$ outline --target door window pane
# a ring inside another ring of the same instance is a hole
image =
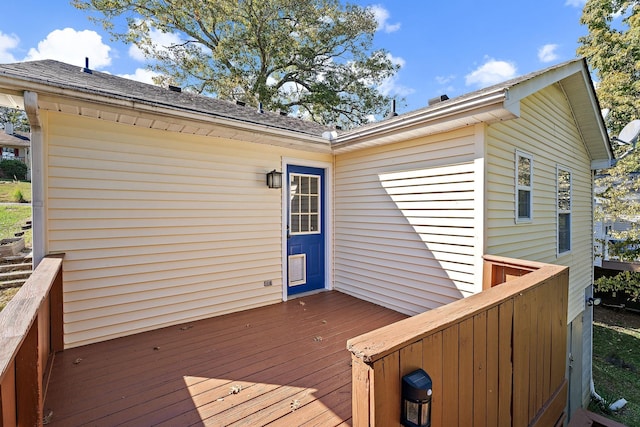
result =
[[[300,231],[300,216],[296,214],[292,214],[291,217],[291,233],[299,233]]]
[[[290,174],[290,229],[292,234],[300,234],[319,233],[321,220],[320,215],[320,177],[312,175]]]

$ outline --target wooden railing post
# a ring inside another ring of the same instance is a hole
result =
[[[370,414],[370,394],[371,368],[359,358],[352,356],[352,418],[354,421],[353,427],[368,427],[371,425],[369,416]]]
[[[50,329],[51,351],[54,353],[62,351],[64,347],[63,316],[63,265],[61,264],[60,268],[55,277],[50,292]],[[56,255],[50,257],[62,258],[63,255]]]

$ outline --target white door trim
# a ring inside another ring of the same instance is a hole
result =
[[[333,289],[332,270],[333,272],[333,167],[332,163],[295,158],[283,157],[282,162],[283,182],[281,208],[282,214],[281,221],[282,227],[281,233],[282,281],[282,297],[283,301],[288,301],[287,288],[288,281],[287,258],[287,236],[286,225],[288,220],[287,215],[288,198],[287,190],[288,184],[287,179],[287,165],[294,165],[324,169],[325,173],[325,183],[324,188],[325,204],[324,203],[325,214],[325,289],[329,290]]]

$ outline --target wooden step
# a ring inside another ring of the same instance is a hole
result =
[[[24,271],[26,270],[31,271],[32,269],[32,264],[23,262],[22,263],[8,264],[4,264],[0,265],[0,273],[3,273],[15,271]]]
[[[21,252],[17,254],[0,258],[0,265],[11,264],[23,263],[27,263],[32,262],[32,252]]]
[[[27,279],[15,279],[17,280],[4,281],[0,281],[0,289],[4,289],[20,287],[21,286],[25,283]]]
[[[32,272],[31,270],[28,270],[24,271],[13,271],[2,273],[0,273],[0,283],[2,283],[15,280],[25,280],[29,278],[31,276]]]

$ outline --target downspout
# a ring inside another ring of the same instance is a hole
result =
[[[44,140],[41,120],[38,107],[38,96],[36,92],[24,91],[24,107],[29,120],[31,131],[31,171],[32,193],[33,245],[33,268],[35,269],[39,263],[44,258],[45,252],[45,200],[44,193],[45,181]]]

